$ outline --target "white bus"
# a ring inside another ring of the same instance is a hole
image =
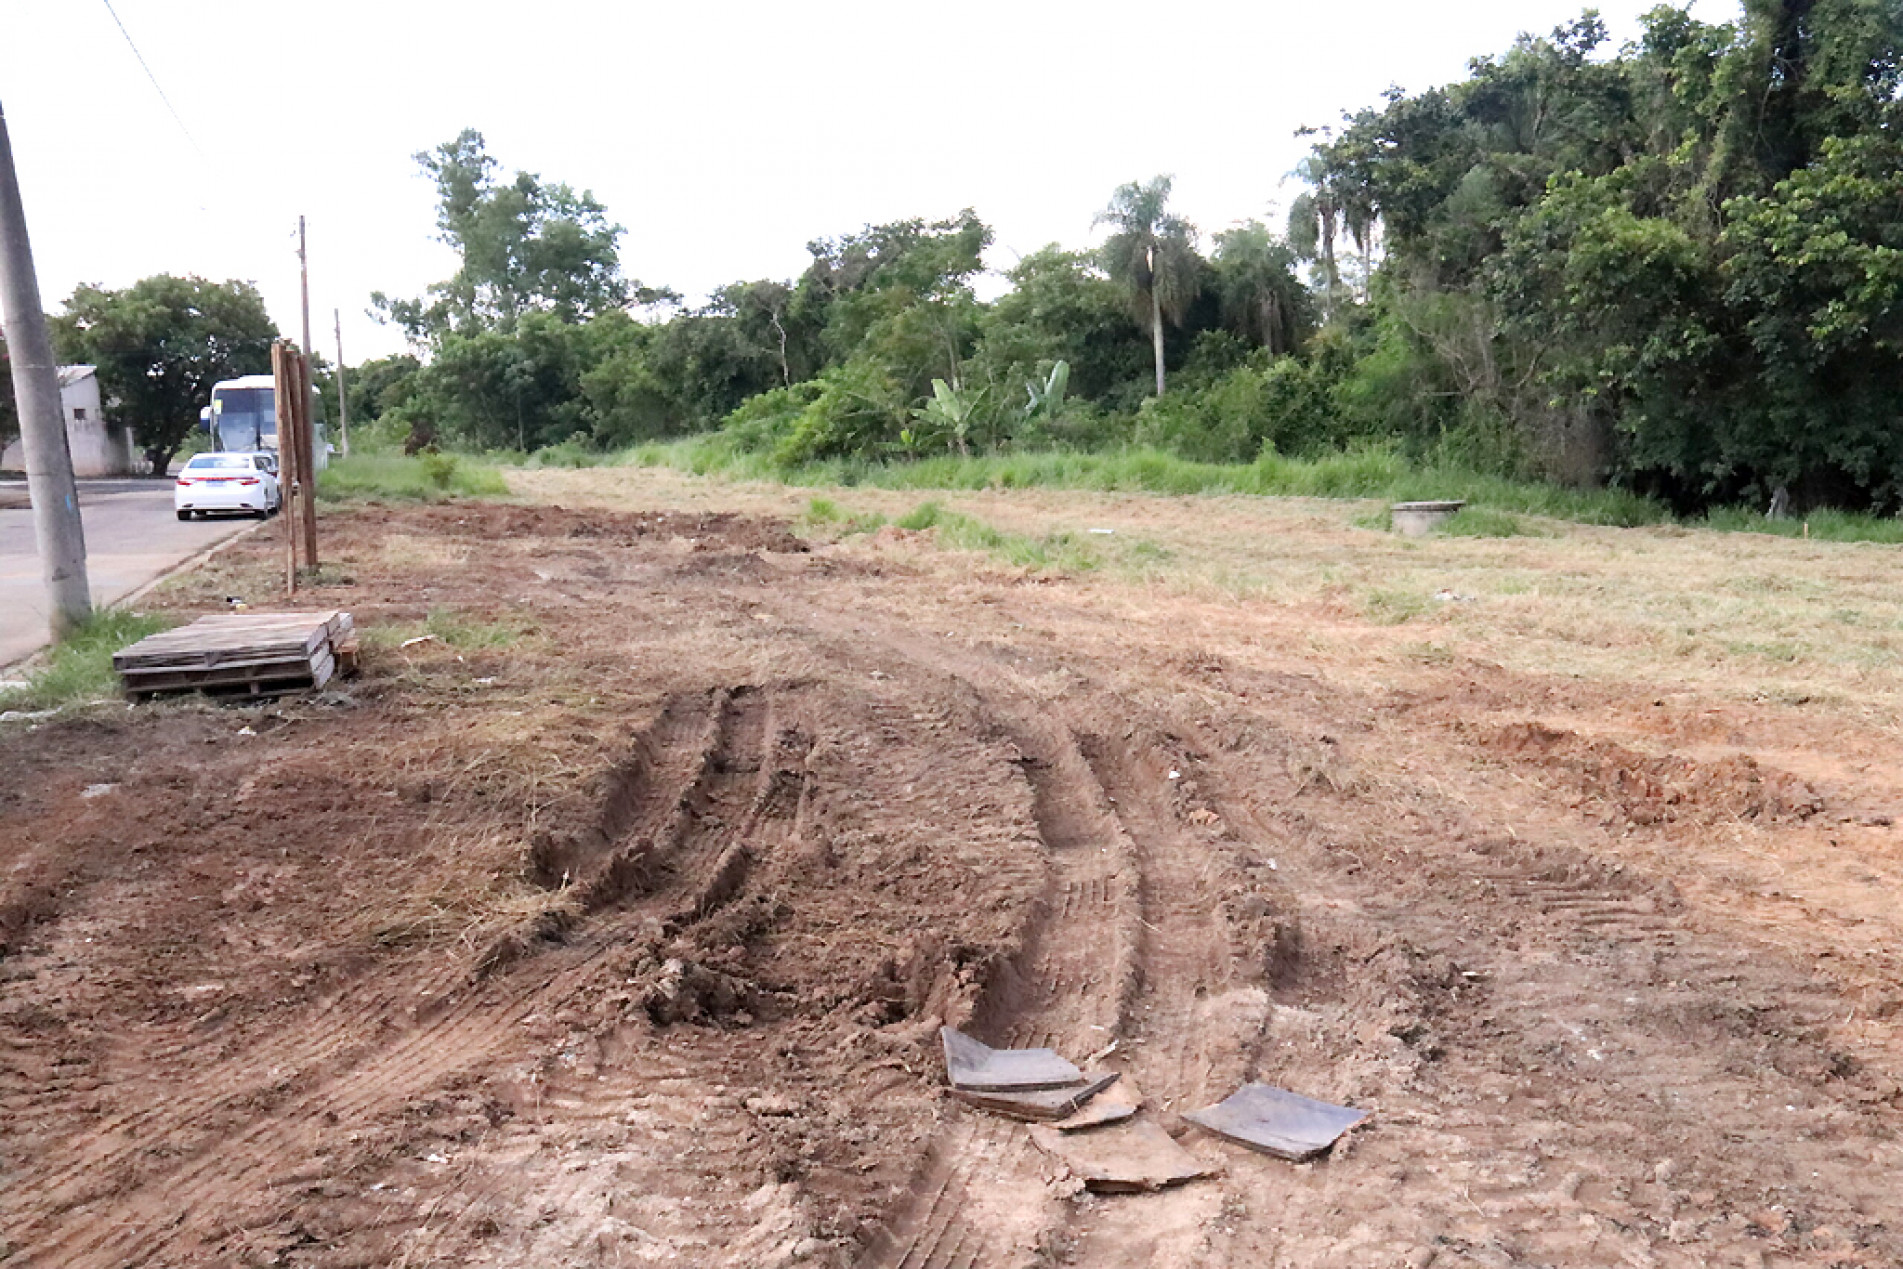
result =
[[[274,378],[270,375],[253,375],[219,382],[213,387],[210,407],[201,418],[212,435],[215,448],[224,452],[277,451],[277,426]],[[329,450],[320,397],[312,393],[313,445],[317,470],[327,467]]]

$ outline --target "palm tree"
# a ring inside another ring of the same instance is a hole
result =
[[[1166,211],[1172,182],[1170,176],[1159,176],[1147,183],[1133,182],[1117,188],[1109,205],[1092,223],[1112,225],[1116,230],[1102,248],[1101,261],[1112,278],[1128,289],[1140,320],[1147,321],[1152,337],[1157,395],[1165,393],[1164,319],[1179,325],[1198,292],[1200,261],[1195,249],[1195,227]]]
[[[1310,296],[1296,276],[1297,257],[1292,248],[1256,219],[1215,235],[1213,267],[1225,325],[1246,340],[1279,356],[1293,351],[1305,334],[1312,306]]]

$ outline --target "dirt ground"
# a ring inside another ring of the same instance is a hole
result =
[[[1421,606],[1353,591],[1365,555],[1403,549],[1304,508],[996,493],[959,503],[1018,533],[1121,514],[1095,570],[1026,570],[913,532],[796,525],[801,496],[634,472],[516,477],[536,505],[362,506],[327,514],[324,580],[299,603],[352,610],[368,640],[362,676],[311,698],[240,707],[189,700],[0,727],[0,1265],[151,1265],[1280,1266],[1894,1266],[1903,1264],[1903,846],[1894,664],[1699,652],[1636,635],[1619,588],[1733,547],[1591,530],[1533,544],[1433,543],[1396,562],[1479,591],[1482,573],[1552,572],[1549,595]],[[946,1022],[1000,1043],[1108,1054],[1159,1123],[1219,1175],[1156,1195],[1088,1195],[1012,1124],[946,1099],[935,1031]],[[1327,1157],[1295,1166],[1221,1142],[1180,1118],[1254,1078],[1372,1112]],[[258,534],[155,597],[183,614],[270,596],[278,548]],[[1829,567],[1886,567],[1858,549],[1803,544]],[[1563,589],[1589,572],[1598,604]]]

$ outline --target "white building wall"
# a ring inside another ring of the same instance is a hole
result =
[[[61,367],[61,410],[65,421],[74,472],[76,477],[116,477],[136,474],[138,464],[131,428],[109,424],[104,416],[98,382],[90,367]],[[17,439],[0,454],[0,469],[24,471],[25,461],[21,444]]]

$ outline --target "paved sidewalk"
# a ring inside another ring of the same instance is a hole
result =
[[[86,539],[89,578],[94,605],[102,606],[123,597],[170,568],[256,522],[242,517],[178,522],[172,504],[173,481],[169,480],[79,481],[81,512]],[[7,666],[38,650],[47,640],[47,608],[31,518],[21,482],[0,483],[0,666]]]

